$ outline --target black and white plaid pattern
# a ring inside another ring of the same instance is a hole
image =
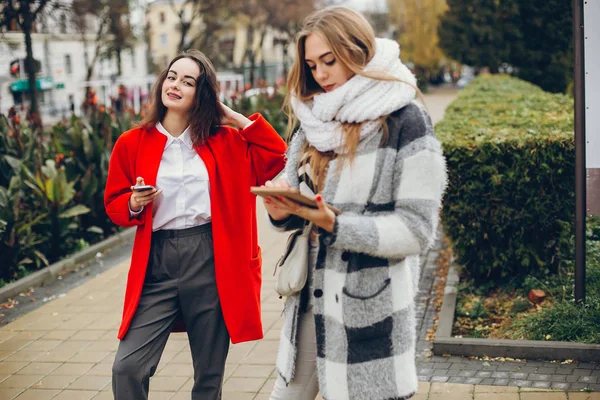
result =
[[[317,367],[321,394],[325,400],[397,400],[411,398],[417,390],[418,383],[415,364],[415,322],[414,299],[418,285],[419,255],[434,242],[442,196],[446,183],[446,168],[440,145],[435,137],[429,116],[414,102],[392,114],[388,120],[389,140],[381,146],[381,134],[360,143],[354,163],[337,172],[337,160],[332,161],[322,194],[327,202],[343,210],[343,214],[337,217],[333,234],[322,231],[319,236],[320,245],[315,269],[312,273],[311,292],[318,352]],[[299,317],[300,295],[286,298],[284,313],[285,317],[277,360],[277,371],[286,382],[293,380]],[[306,136],[299,130],[290,146],[285,174],[290,184],[295,187],[299,185],[297,161]],[[278,229],[288,230],[301,226],[302,220],[291,218]]]

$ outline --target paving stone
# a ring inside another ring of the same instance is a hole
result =
[[[600,392],[600,384],[593,384],[589,385],[589,388],[595,392]]]
[[[469,364],[465,363],[452,363],[451,367],[449,369],[453,370],[457,369],[460,370],[467,369],[471,366]],[[596,371],[599,372],[600,372],[600,371]],[[596,372],[595,370],[594,372]]]
[[[542,374],[555,374],[557,369],[556,368],[546,367],[539,367],[537,373]]]
[[[551,387],[557,389],[563,389],[565,390],[569,388],[570,386],[570,384],[565,382],[552,382]]]
[[[573,375],[586,376],[590,376],[592,372],[592,370],[590,369],[575,369],[577,370],[573,370]]]
[[[472,377],[468,378],[466,378],[465,381],[466,384],[472,384],[476,385],[481,383],[483,380],[482,378]]]
[[[509,372],[518,371],[521,366],[519,365],[501,365],[495,370],[500,371],[504,371]]]
[[[570,375],[550,375],[550,381],[555,382],[565,382],[566,380],[566,378]]]
[[[536,382],[532,382],[532,386],[530,387],[539,388],[548,388],[551,386],[551,382],[543,381],[534,381]]]
[[[584,390],[588,388],[589,386],[589,384],[583,383],[574,383],[570,384],[570,390]]]
[[[580,376],[578,382],[587,383],[597,383],[598,381],[598,377],[592,376]]]
[[[529,375],[528,379],[536,381],[546,381],[550,379],[550,375],[544,374],[529,374]]]
[[[444,374],[445,376],[452,377],[465,376],[460,374],[465,371],[457,370],[457,369],[455,370],[434,370],[437,372],[433,375],[439,375]],[[441,373],[436,373],[440,371],[445,371]]]
[[[531,385],[532,387],[533,382],[529,380],[510,380],[509,382],[509,386],[530,387]]]
[[[562,370],[575,369],[577,368],[578,363],[573,362],[575,363],[565,364],[560,364],[557,368]]]
[[[521,367],[518,372],[527,373],[537,373],[537,368],[533,367],[525,366],[527,367]]]
[[[512,372],[514,373],[510,373],[510,378],[523,380],[527,378],[529,374],[520,372]]]

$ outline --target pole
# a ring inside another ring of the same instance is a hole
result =
[[[585,80],[584,47],[583,0],[573,0],[573,26],[575,58],[574,63],[574,103],[575,121],[574,125],[575,133],[575,237],[575,299],[577,303],[585,302],[586,248],[586,178],[585,141]]]

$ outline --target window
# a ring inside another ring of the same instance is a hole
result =
[[[62,34],[66,34],[67,32],[67,18],[66,14],[61,14],[60,19],[60,33]]]
[[[72,73],[72,68],[71,57],[68,53],[66,56],[65,54],[65,70],[68,75],[71,75]]]
[[[136,66],[135,49],[133,48],[130,49],[130,53],[132,64],[132,68],[135,69],[136,69]]]
[[[17,21],[16,19],[12,19],[9,24],[9,26],[8,30],[14,32],[14,31],[18,31],[19,29],[17,25]]]
[[[165,34],[161,34],[160,37],[161,46],[164,47],[168,46],[167,45],[167,35]]]
[[[164,23],[165,21],[165,14],[164,12],[160,12],[159,17],[161,23]]]

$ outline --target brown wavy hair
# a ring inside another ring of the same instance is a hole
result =
[[[211,61],[199,50],[192,49],[183,52],[171,60],[167,68],[162,71],[154,84],[151,94],[150,109],[145,118],[137,124],[147,129],[162,121],[168,109],[162,102],[162,86],[172,65],[180,59],[185,58],[193,60],[198,66],[200,71],[192,108],[189,113],[190,136],[194,144],[202,144],[210,136],[215,135],[221,123],[224,113],[219,103],[219,86],[217,82],[216,71]]]

